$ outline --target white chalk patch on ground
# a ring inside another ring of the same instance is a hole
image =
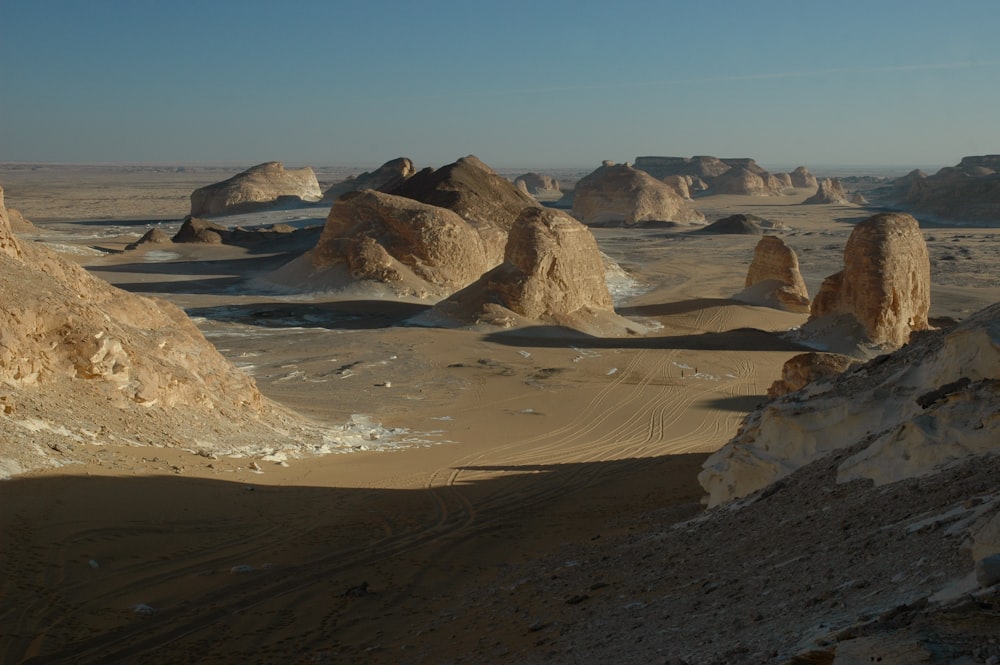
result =
[[[613,375],[618,372],[618,368],[617,367],[613,367],[606,372],[606,375],[609,376]]]
[[[109,252],[81,245],[70,245],[59,243],[44,241],[39,241],[39,243],[58,253],[63,254],[86,256],[104,256]]]
[[[144,262],[155,263],[172,261],[181,258],[180,253],[164,250],[150,250],[143,255]]]

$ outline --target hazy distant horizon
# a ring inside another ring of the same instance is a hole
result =
[[[951,165],[968,155],[1000,152],[995,116],[1000,104],[1000,16],[994,0],[926,0],[842,1],[832,6],[781,0],[765,3],[676,3],[647,0],[477,3],[438,0],[417,4],[395,0],[337,4],[306,0],[290,5],[254,0],[215,0],[210,3],[49,2],[4,3],[1,46],[4,98],[0,110],[0,159],[19,162],[256,163],[375,165],[404,154],[425,165],[442,165],[471,152],[493,167],[581,168],[648,155],[750,156],[769,169],[782,165]]]

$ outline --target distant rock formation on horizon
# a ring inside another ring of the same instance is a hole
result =
[[[703,195],[724,194],[760,196],[773,196],[782,194],[784,189],[793,185],[790,174],[772,174],[761,167],[752,158],[719,158],[711,156],[677,157],[661,156],[641,156],[636,158],[634,165],[636,169],[643,170],[659,180],[680,176],[685,176],[698,179],[703,185]]]
[[[616,314],[606,281],[604,259],[590,230],[565,212],[547,208],[525,208],[511,228],[503,262],[469,286],[439,303],[428,313],[416,321],[430,325],[482,324],[504,328],[542,323],[567,327],[591,334],[612,335],[642,331],[643,327]]]
[[[733,297],[737,300],[777,308],[792,312],[806,313],[810,311],[810,302],[807,288],[800,272],[797,255],[780,237],[772,235],[764,235],[755,247],[753,258],[747,274],[743,291]]]
[[[693,207],[670,186],[641,170],[636,169],[628,165],[605,161],[603,165],[577,182],[574,192],[572,207],[572,215],[587,225],[606,225],[617,224],[632,226],[646,222],[700,223],[705,221],[704,215]]]
[[[530,172],[517,176],[513,181],[514,185],[522,191],[536,198],[549,200],[561,197],[562,193],[559,181],[554,177],[534,172]]]
[[[817,192],[803,201],[803,204],[845,204],[849,203],[847,195],[842,185],[841,181],[837,178],[826,178],[819,181]]]
[[[196,189],[191,195],[191,216],[196,217],[230,215],[257,211],[282,206],[292,206],[317,202],[323,197],[313,168],[287,169],[279,162],[267,162],[250,168],[226,180]]]
[[[917,169],[892,183],[896,201],[908,210],[918,213],[929,214],[944,220],[954,221],[993,222],[1000,221],[1000,155],[964,156],[957,166],[943,168],[933,175],[928,175]]]
[[[411,159],[404,157],[399,157],[385,163],[376,170],[348,178],[329,187],[323,194],[323,201],[331,202],[344,193],[366,189],[384,192],[389,192],[401,186],[406,180],[417,172]]]
[[[797,166],[789,175],[792,187],[799,188],[813,189],[817,188],[819,184],[817,178],[811,173],[807,167],[803,166]]]
[[[830,345],[851,344],[872,345],[880,350],[894,349],[908,342],[912,332],[927,330],[930,305],[930,264],[928,250],[917,221],[909,215],[901,213],[882,213],[873,216],[855,226],[845,245],[843,270],[825,279],[811,306],[809,319],[800,331],[804,337]],[[858,351],[846,347],[832,350],[851,354]]]

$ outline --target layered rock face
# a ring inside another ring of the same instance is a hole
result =
[[[627,226],[649,221],[704,222],[704,215],[692,207],[671,187],[641,170],[635,169],[628,165],[606,162],[601,167],[579,181],[575,188],[572,210],[574,216],[586,224],[623,224]]]
[[[6,388],[2,406],[9,416],[0,423],[5,445],[0,452],[0,476],[52,463],[44,441],[118,441],[235,450],[265,436],[274,442],[274,430],[266,421],[274,416],[274,427],[282,426],[275,410],[265,401],[250,378],[222,357],[178,307],[169,303],[124,292],[92,276],[89,272],[35,243],[20,243],[12,233],[0,206],[0,381]],[[192,434],[192,422],[205,428]]]
[[[313,168],[287,169],[279,162],[268,162],[253,167],[224,181],[197,189],[191,195],[191,216],[215,216],[250,212],[280,205],[288,205],[319,201],[322,196]]]
[[[428,288],[441,287],[448,292],[466,286],[495,265],[483,239],[473,227],[453,211],[405,198],[368,190],[343,194],[332,206],[322,233],[311,255],[312,267],[317,270],[343,265],[354,279],[402,284],[409,275],[429,283]]]
[[[804,204],[843,204],[849,202],[847,195],[839,179],[835,178],[827,178],[819,181],[817,192],[812,196],[803,201]]]
[[[784,363],[781,378],[775,381],[768,389],[767,394],[770,398],[779,397],[800,390],[809,384],[819,380],[832,379],[859,363],[856,359],[841,354],[818,352],[807,352],[793,357]]]
[[[934,473],[944,464],[974,455],[995,454],[1000,448],[1000,412],[995,408],[1000,401],[1000,303],[982,310],[952,329],[928,333],[898,351],[832,377],[808,383],[799,391],[769,403],[748,416],[735,438],[706,460],[699,478],[712,506],[753,493],[832,451],[855,447],[838,465],[839,482],[865,478],[878,485]]]
[[[558,180],[550,176],[533,172],[529,172],[516,177],[513,182],[516,187],[522,191],[532,196],[550,198],[558,198],[562,193]]]
[[[453,321],[507,327],[531,323],[552,323],[594,333],[624,332],[632,324],[614,313],[613,304],[605,279],[605,264],[594,237],[586,227],[565,213],[554,209],[528,208],[523,211],[511,229],[503,263],[487,273],[474,283],[438,304],[424,322],[431,323]]]
[[[779,308],[793,312],[809,312],[810,306],[808,291],[799,269],[799,264],[796,253],[777,236],[768,235],[762,237],[755,248],[753,259],[747,273],[744,292],[735,296],[736,299]]]
[[[821,334],[824,327],[845,317],[855,323],[868,342],[885,348],[895,348],[909,341],[911,332],[927,329],[930,303],[930,265],[927,247],[917,221],[909,215],[900,213],[883,213],[871,217],[856,226],[847,241],[844,254],[844,270],[825,279],[811,307],[810,318],[803,330],[809,335]]]
[[[1000,155],[964,157],[957,166],[943,168],[930,177],[919,171],[915,171],[895,181],[894,186],[899,203],[916,212],[930,214],[943,219],[963,221],[1000,221]]]
[[[818,187],[818,182],[815,176],[811,173],[807,167],[803,166],[797,166],[789,175],[791,187],[800,188],[806,188],[813,189]]]
[[[401,186],[405,181],[416,173],[415,166],[409,158],[399,157],[385,163],[373,172],[366,172],[331,186],[323,195],[323,201],[332,201],[346,192],[368,189],[385,192],[391,191]]]

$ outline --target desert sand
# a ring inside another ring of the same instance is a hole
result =
[[[230,456],[211,459],[178,448],[80,444],[70,465],[25,474],[0,483],[0,567],[0,662],[263,663],[596,662],[588,641],[636,645],[635,636],[659,634],[676,620],[636,630],[619,584],[643,564],[628,555],[630,543],[702,514],[704,492],[695,479],[706,457],[734,436],[743,418],[761,402],[787,359],[807,349],[779,335],[804,323],[808,316],[737,302],[759,236],[696,234],[687,228],[593,229],[601,249],[629,271],[636,288],[616,299],[618,313],[656,328],[650,335],[597,338],[557,328],[517,330],[433,329],[405,325],[408,318],[428,309],[432,302],[281,293],[258,278],[309,248],[276,244],[258,248],[172,244],[124,250],[154,224],[174,232],[187,211],[191,190],[230,174],[221,167],[169,170],[54,167],[38,171],[4,166],[0,172],[8,203],[39,227],[33,236],[125,290],[164,297],[183,308],[220,352],[253,377],[264,395],[334,431],[349,422],[382,424],[369,443],[343,455],[292,455],[269,461]],[[714,196],[695,200],[708,220],[746,212],[784,224],[783,240],[796,251],[809,293],[842,265],[842,251],[853,224],[873,212],[856,205],[801,205],[811,190],[778,197]],[[931,319],[960,319],[1000,299],[998,229],[944,227],[924,229],[932,264]],[[329,206],[228,217],[223,223],[321,225]],[[622,663],[697,651],[688,638],[677,637],[676,651],[617,649]],[[602,636],[592,633],[599,612],[620,617]],[[620,561],[618,568],[586,569],[580,562]],[[322,185],[344,176],[316,170]],[[691,625],[712,627],[712,618],[691,616]],[[702,567],[736,574],[706,557]]]

